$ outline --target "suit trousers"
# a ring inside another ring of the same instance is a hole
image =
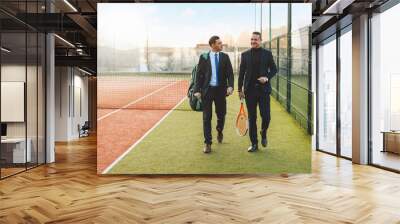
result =
[[[259,109],[262,120],[261,131],[262,138],[266,138],[266,133],[270,123],[271,118],[270,111],[270,94],[262,89],[256,88],[248,89],[245,95],[245,99],[248,113],[249,129],[249,136],[252,144],[258,144],[257,131],[257,104],[259,107]]]
[[[212,105],[214,101],[215,106],[215,110],[217,117],[217,125],[216,130],[222,132],[224,128],[226,112],[226,87],[212,87],[210,86],[206,94],[202,97],[203,109],[203,125],[204,139],[204,143],[208,144],[212,144],[211,122],[212,118]]]

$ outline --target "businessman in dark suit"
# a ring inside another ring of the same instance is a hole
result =
[[[206,153],[211,153],[212,136],[211,131],[212,105],[214,101],[217,118],[217,124],[216,129],[218,133],[217,139],[220,144],[223,139],[223,133],[226,111],[226,97],[233,93],[234,80],[233,71],[229,56],[222,52],[222,42],[218,36],[213,36],[209,39],[209,43],[211,50],[208,54],[207,60],[201,55],[198,63],[196,80],[194,90],[195,96],[202,99],[203,107],[203,122],[204,142],[205,144],[203,152]]]
[[[239,73],[238,86],[239,96],[241,99],[245,98],[248,113],[249,129],[249,136],[251,141],[251,145],[248,149],[248,152],[253,152],[258,150],[257,125],[257,105],[259,106],[260,114],[262,119],[261,132],[261,143],[263,147],[267,147],[267,132],[270,121],[270,97],[271,89],[270,80],[274,77],[277,72],[277,69],[271,52],[261,47],[261,33],[253,31],[251,39],[251,49],[248,50],[242,53]]]

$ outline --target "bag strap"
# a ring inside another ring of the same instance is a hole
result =
[[[204,52],[204,54],[203,52],[201,56],[206,60],[208,60],[208,58],[209,52]]]

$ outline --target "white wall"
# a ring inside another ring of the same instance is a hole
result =
[[[82,76],[80,72],[77,74],[77,70],[74,70],[75,75],[74,76],[74,80],[73,84],[74,88],[71,88],[74,90],[72,98],[75,101],[70,104],[75,106],[70,110],[72,111],[71,118],[72,116],[71,122],[71,126],[72,128],[71,133],[74,139],[75,138],[79,137],[78,126],[78,124],[83,125],[85,121],[88,121],[88,77],[86,76]]]
[[[5,122],[7,125],[7,138],[25,138],[26,135],[29,140],[29,146],[31,150],[32,162],[44,163],[45,156],[44,155],[45,146],[44,135],[45,133],[44,128],[45,124],[44,111],[44,91],[44,75],[41,66],[31,65],[25,66],[25,64],[13,64],[3,64],[1,67],[1,82],[24,82],[26,86],[26,107],[24,106],[20,109],[22,113],[26,113],[26,121],[16,122]],[[9,111],[13,108],[2,107],[1,110],[6,113],[16,113],[16,111]],[[8,96],[2,94],[2,98]],[[35,160],[39,159],[39,161]]]
[[[1,68],[1,81],[18,81],[25,82],[26,69],[25,64],[23,65],[2,65]],[[11,123],[7,123],[7,137],[25,137],[25,123],[23,122],[9,122]],[[6,108],[1,108],[2,110],[6,110]]]
[[[69,94],[68,96],[70,81],[69,67],[56,67],[55,70],[55,141],[67,141],[69,137],[68,135],[69,131],[68,116],[69,118]]]
[[[83,125],[88,119],[88,77],[77,69],[72,67],[56,67],[56,80],[55,87],[56,85],[55,98],[55,141],[67,141],[79,138],[78,124]],[[81,113],[79,107],[81,104]]]
[[[36,67],[31,66],[25,67],[25,65],[18,65],[14,64],[14,65],[8,64],[10,65],[1,65],[1,81],[11,81],[26,82],[25,78],[26,74],[26,68],[29,74],[34,71],[36,74]],[[7,137],[25,137],[25,122],[7,122]],[[27,103],[34,101],[32,98],[36,98],[36,89],[27,88]],[[34,120],[36,124],[36,114],[28,113],[27,115],[28,123]],[[36,82],[32,83],[29,79],[30,85],[36,85]],[[28,128],[33,127],[33,125],[28,125]],[[3,110],[7,110],[7,108],[0,108]],[[30,132],[28,131],[28,138]],[[31,89],[34,92],[30,92]],[[36,104],[33,106],[36,108]],[[32,106],[34,105],[26,105],[28,106]],[[36,125],[35,128],[36,130]]]

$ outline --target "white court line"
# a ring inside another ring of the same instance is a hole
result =
[[[96,120],[99,121],[103,119],[128,107],[150,96],[162,90],[179,82],[181,81],[177,81],[175,82],[174,82],[156,90],[140,98],[130,102],[122,107],[106,114],[101,117]]]
[[[182,100],[169,111],[151,128],[138,140],[127,149],[129,150],[127,150],[115,160],[114,159],[113,163],[108,166],[102,173],[102,174],[106,174],[121,160],[137,145],[162,122],[165,118],[169,116],[169,114],[179,106],[187,97],[185,96]]]

